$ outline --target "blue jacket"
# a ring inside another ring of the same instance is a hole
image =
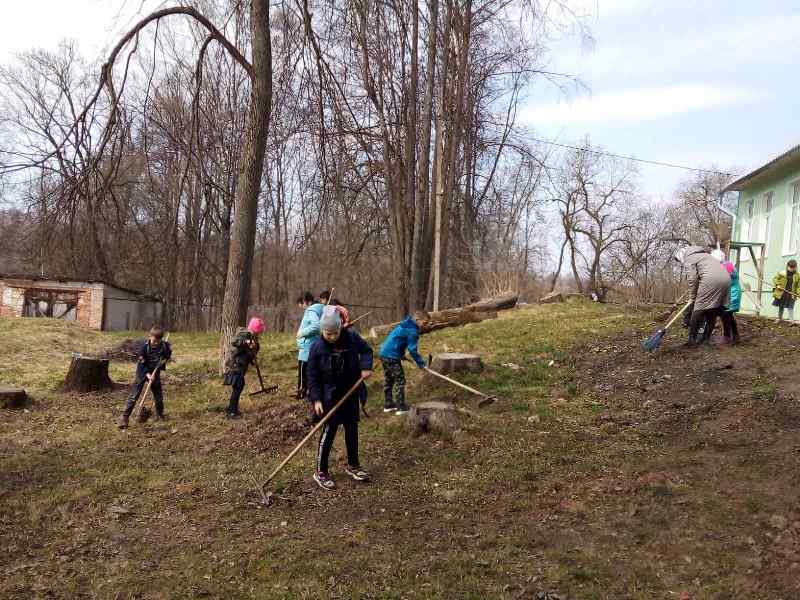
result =
[[[742,293],[738,272],[734,269],[731,274],[730,296],[728,306],[726,307],[729,312],[737,312],[740,310]]]
[[[317,303],[305,309],[297,334],[298,361],[308,362],[311,347],[314,341],[320,337],[320,321],[324,307],[321,303]]]
[[[426,366],[425,362],[418,352],[419,328],[411,316],[407,315],[390,333],[379,349],[379,356],[384,359],[393,360],[402,360],[407,349],[418,366],[422,368]]]
[[[311,403],[318,401],[322,403],[325,412],[331,409],[359,379],[363,370],[372,370],[373,362],[373,350],[355,331],[343,329],[339,338],[334,344],[329,343],[323,338],[318,338],[311,346],[308,363],[308,381],[309,399]],[[348,422],[357,421],[359,416],[359,402],[366,402],[367,392],[366,385],[362,385],[339,410],[333,420],[339,422]]]

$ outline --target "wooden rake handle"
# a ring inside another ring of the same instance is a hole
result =
[[[352,386],[348,391],[337,403],[303,439],[276,468],[262,485],[261,487],[262,493],[264,489],[313,436],[316,432],[324,426],[359,387],[366,380],[361,376],[357,383]]]
[[[693,304],[693,301],[689,301],[676,313],[663,329],[663,330],[667,330],[686,310],[689,306]]]
[[[463,389],[486,399],[490,398],[494,398],[494,396],[490,396],[446,376],[433,370],[428,367],[424,367],[423,370],[452,384]]]

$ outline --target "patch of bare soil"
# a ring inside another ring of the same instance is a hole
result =
[[[592,424],[593,433],[611,441],[635,438],[653,440],[654,452],[642,462],[642,470],[601,477],[584,489],[584,493],[627,496],[631,517],[642,505],[631,496],[648,489],[676,510],[672,517],[684,519],[695,527],[686,543],[725,548],[725,561],[736,566],[740,597],[800,597],[800,503],[797,498],[800,469],[800,381],[797,375],[796,359],[800,333],[799,328],[740,316],[738,320],[742,343],[736,346],[714,345],[695,349],[684,348],[685,334],[679,327],[669,332],[661,348],[649,354],[640,347],[641,341],[656,330],[631,330],[603,344],[586,348],[580,355],[579,389],[595,400],[600,409]],[[652,547],[663,558],[675,550]]]
[[[311,426],[305,421],[308,414],[305,402],[295,401],[288,405],[271,405],[246,419],[243,434],[239,441],[259,453],[271,451],[277,448],[285,448],[288,444],[298,442],[307,434]]]
[[[101,358],[123,362],[137,362],[137,355],[141,346],[141,340],[126,339],[114,347],[104,351],[98,354],[98,357]]]

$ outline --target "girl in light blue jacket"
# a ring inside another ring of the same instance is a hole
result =
[[[307,394],[307,364],[311,347],[314,341],[320,337],[320,321],[324,307],[322,303],[318,303],[310,292],[305,292],[303,296],[298,298],[298,305],[305,310],[297,333],[298,367],[297,398],[303,400]]]

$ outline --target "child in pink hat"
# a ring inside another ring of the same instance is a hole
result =
[[[226,410],[226,417],[230,419],[240,419],[242,415],[239,410],[239,400],[245,385],[245,376],[249,365],[254,364],[260,348],[258,338],[265,330],[264,321],[258,317],[253,317],[249,321],[246,329],[240,329],[231,343],[235,350],[226,363],[226,371],[224,377],[224,384],[232,387],[228,406]]]

